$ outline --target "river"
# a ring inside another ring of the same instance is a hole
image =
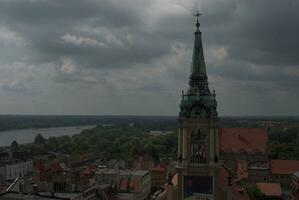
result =
[[[95,127],[95,125],[92,125],[88,126],[81,126],[61,127],[44,128],[36,129],[25,129],[17,130],[1,131],[0,134],[0,146],[6,146],[10,145],[15,139],[19,144],[29,143],[33,142],[35,137],[37,134],[41,134],[44,138],[55,137],[67,135],[71,136],[72,135],[79,134],[82,130],[87,129],[89,129]]]

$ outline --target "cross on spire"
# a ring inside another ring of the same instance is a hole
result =
[[[199,29],[200,24],[199,21],[199,17],[203,15],[198,11],[197,10],[194,14],[194,15],[197,19],[196,25],[197,29],[198,31]]]

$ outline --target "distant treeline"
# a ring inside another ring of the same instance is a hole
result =
[[[92,125],[108,124],[121,125],[126,125],[132,123],[137,127],[141,127],[147,130],[171,130],[178,127],[177,116],[57,116],[23,115],[0,115],[0,131],[33,128],[43,128],[56,127],[69,126]],[[220,117],[218,123],[220,127],[258,127],[265,126],[265,122],[273,122],[282,123],[283,125],[295,123],[299,123],[299,117]]]
[[[107,157],[128,159],[136,156],[145,155],[154,159],[158,159],[164,156],[175,156],[177,149],[177,137],[178,123],[176,117],[160,117],[150,116],[145,117],[139,116],[0,116],[0,126],[2,130],[22,128],[36,128],[60,126],[72,126],[98,124],[96,128],[85,130],[80,134],[72,136],[54,137],[46,139],[39,135],[35,138],[34,144],[19,145],[34,154],[44,153],[49,151],[71,153],[79,154],[87,152],[95,152]],[[267,127],[268,133],[267,151],[271,159],[299,159],[299,129],[298,122],[293,119],[264,119],[252,118],[248,119],[227,117],[219,119],[219,126],[226,127]],[[173,131],[170,135],[153,136],[148,133],[153,130],[164,131]],[[14,148],[19,148],[18,143],[14,142],[10,145]],[[268,126],[269,123],[275,126]]]
[[[90,152],[94,152],[108,158],[117,158],[128,159],[135,158],[142,155],[157,160],[162,157],[169,156],[173,157],[176,156],[177,148],[177,130],[174,126],[172,129],[169,125],[157,123],[157,125],[161,125],[160,130],[170,130],[173,132],[166,135],[154,136],[149,134],[149,128],[153,128],[156,127],[152,121],[151,127],[148,124],[144,127],[142,123],[137,126],[124,125],[100,126],[87,130],[83,130],[80,134],[71,136],[53,137],[46,139],[39,135],[36,136],[34,143],[20,146],[34,154],[42,154],[48,152],[58,152],[74,154],[79,154]],[[270,159],[290,159],[299,160],[299,128],[287,128],[273,127],[268,129],[267,153],[268,153]],[[12,144],[12,146],[19,146],[16,144]]]
[[[272,159],[284,159],[299,160],[299,127],[293,127],[289,128],[281,127],[283,128],[272,127],[274,128],[269,128],[268,133],[268,146],[267,144],[269,157]]]
[[[34,128],[43,128],[58,127],[69,126],[92,125],[108,124],[121,125],[134,124],[135,127],[142,127],[148,130],[170,130],[177,127],[177,122],[176,117],[172,116],[110,116],[49,116],[27,115],[0,115],[0,131],[11,130],[23,129]]]
[[[11,143],[11,148],[15,150],[24,150],[30,152],[31,155],[35,155],[44,154],[48,152],[54,152],[65,153],[75,155],[80,155],[91,152],[104,158],[108,159],[113,158],[129,160],[137,158],[141,156],[153,159],[154,161],[158,161],[162,157],[175,157],[177,149],[177,134],[175,131],[165,135],[155,136],[152,135],[144,128],[127,125],[116,125],[112,126],[98,126],[92,129],[84,130],[79,134],[71,136],[51,137],[47,139],[40,135],[37,135],[33,143],[19,145],[15,141]]]

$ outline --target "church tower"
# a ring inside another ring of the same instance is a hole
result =
[[[178,163],[176,167],[178,182],[178,191],[177,193],[178,199],[211,200],[219,199],[216,194],[218,193],[218,183],[217,185],[219,167],[218,158],[218,131],[216,124],[218,116],[217,111],[217,104],[215,92],[211,93],[208,84],[208,78],[206,73],[206,69],[204,57],[200,26],[198,19],[200,15],[198,12],[196,15],[197,19],[194,43],[190,77],[189,78],[189,87],[186,92],[182,91],[182,98],[180,106],[179,121],[178,146]]]

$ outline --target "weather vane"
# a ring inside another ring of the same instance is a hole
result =
[[[197,19],[201,16],[203,15],[198,11],[197,10],[194,14],[195,17],[197,17]]]
[[[203,15],[198,11],[197,10],[194,14],[194,15],[197,19],[197,23],[196,24],[197,30],[199,30],[200,23],[199,22],[199,17]]]

